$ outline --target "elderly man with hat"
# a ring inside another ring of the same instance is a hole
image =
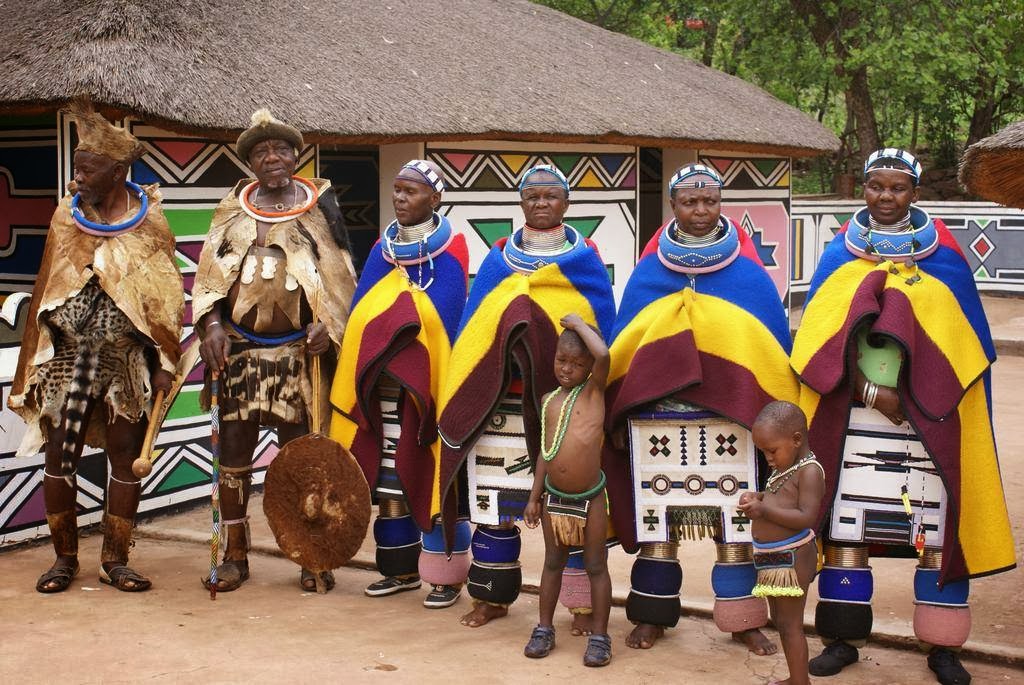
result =
[[[217,207],[200,258],[193,291],[193,317],[201,344],[200,353],[206,365],[207,384],[200,402],[208,408],[211,375],[219,377],[221,467],[220,488],[221,524],[227,535],[223,560],[217,570],[217,591],[235,591],[249,576],[247,508],[250,490],[253,454],[262,426],[274,426],[281,445],[312,430],[325,432],[326,426],[309,426],[314,383],[330,383],[335,352],[342,340],[355,280],[344,224],[330,181],[294,176],[303,142],[301,132],[261,109],[253,115],[252,125],[239,136],[236,149],[257,178],[241,180]],[[321,378],[311,378],[311,355],[325,355]],[[303,590],[314,590],[318,585],[312,572],[303,569],[300,581]],[[333,575],[325,570],[320,584],[330,589],[334,584]],[[320,416],[329,415],[323,406]]]
[[[825,249],[814,274],[791,360],[801,382],[800,402],[809,420],[810,445],[826,472],[826,499],[819,524],[824,533],[824,566],[818,579],[819,599],[815,616],[816,630],[827,646],[809,665],[812,676],[832,676],[858,660],[858,649],[871,634],[873,581],[869,555],[917,558],[913,590],[915,635],[928,653],[928,665],[941,683],[963,685],[971,680],[956,654],[970,632],[969,579],[1012,569],[1016,561],[997,460],[991,417],[991,369],[996,352],[971,269],[945,224],[915,205],[922,168],[914,156],[903,149],[887,148],[871,153],[864,166],[864,207],[856,212]]]
[[[477,627],[506,614],[521,586],[520,537],[515,521],[521,518],[533,485],[532,464],[540,455],[540,413],[543,396],[559,386],[552,367],[562,317],[574,312],[607,335],[614,318],[614,301],[607,271],[594,245],[563,219],[570,206],[568,180],[556,166],[543,164],[531,167],[523,174],[519,188],[525,224],[495,244],[483,261],[474,280],[451,355],[441,396],[438,426],[442,438],[439,500],[449,549],[459,541],[457,522],[468,513],[479,524],[471,540],[473,558],[466,583],[475,608],[460,619],[465,626]],[[563,599],[573,592],[574,600],[566,603],[577,612],[576,632],[587,632],[590,586],[580,563],[575,577],[563,583]],[[469,474],[469,498],[460,500],[461,484]]]
[[[153,391],[170,389],[179,355],[184,301],[182,282],[174,257],[174,239],[162,210],[157,186],[140,186],[126,180],[132,162],[142,154],[142,145],[127,130],[113,127],[85,101],[75,101],[66,112],[76,124],[79,141],[74,154],[74,179],[53,216],[31,302],[9,404],[29,425],[17,455],[30,456],[45,448],[43,488],[47,520],[57,560],[35,585],[40,593],[65,591],[79,570],[76,501],[78,463],[85,444],[105,450],[111,466],[103,517],[103,539],[99,572],[100,581],[125,592],[147,591],[152,581],[127,565],[132,532],[141,492],[141,481],[132,473],[131,464],[139,455],[153,409]]]
[[[735,510],[742,491],[756,489],[759,465],[749,430],[763,407],[772,401],[797,399],[797,382],[789,367],[790,334],[787,318],[776,289],[745,230],[721,213],[722,179],[713,168],[697,163],[681,167],[667,183],[673,217],[651,238],[626,285],[610,345],[612,364],[608,383],[604,461],[613,522],[625,550],[640,549],[632,570],[626,616],[637,625],[625,641],[629,647],[648,649],[679,619],[682,570],[678,560],[679,542],[710,537],[716,542],[717,560],[712,573],[715,625],[758,655],[773,654],[777,648],[759,631],[768,621],[766,600],[753,596],[755,573],[749,521]]]

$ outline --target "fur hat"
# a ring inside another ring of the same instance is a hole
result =
[[[267,108],[261,108],[252,115],[250,127],[241,133],[237,141],[237,151],[239,156],[243,161],[248,162],[249,155],[253,147],[259,142],[270,139],[284,140],[300,151],[303,146],[301,131],[275,118]]]
[[[127,129],[115,127],[100,114],[96,112],[88,99],[78,98],[69,103],[61,112],[75,120],[79,142],[74,150],[88,152],[106,157],[115,161],[129,164],[139,158],[143,152],[142,144]]]

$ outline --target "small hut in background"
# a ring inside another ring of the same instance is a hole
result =
[[[1024,209],[1024,119],[1010,125],[995,134],[973,144],[966,150],[959,167],[959,180],[969,193],[1006,206]]]
[[[0,377],[5,401],[49,218],[71,175],[72,131],[56,110],[74,96],[86,95],[143,141],[147,153],[132,167],[132,181],[161,184],[188,291],[215,203],[248,171],[232,145],[254,110],[263,106],[306,133],[299,174],[329,178],[338,189],[358,259],[391,219],[390,189],[395,172],[410,158],[430,158],[442,167],[448,186],[442,210],[469,239],[473,271],[491,245],[522,221],[516,188],[523,171],[536,162],[554,163],[567,175],[573,191],[568,220],[599,245],[619,295],[640,250],[669,212],[664,184],[676,167],[698,159],[717,168],[726,181],[725,208],[751,235],[781,294],[787,294],[791,274],[790,159],[835,150],[838,139],[813,119],[738,78],[524,0],[454,0],[441,7],[405,0],[365,3],[240,3],[215,0],[116,0],[63,3],[25,0],[0,24],[0,299]],[[198,415],[196,373],[171,411],[158,445],[163,450],[143,488],[143,512],[206,496],[210,461],[204,417]],[[0,543],[20,540],[45,532],[39,459],[0,462]],[[86,453],[80,467],[82,522],[99,520],[106,465],[102,455]],[[11,456],[24,430],[15,414],[0,413],[0,457]],[[277,450],[272,432],[262,435],[257,461],[257,481]]]

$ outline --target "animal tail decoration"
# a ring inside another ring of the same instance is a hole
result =
[[[92,388],[98,365],[98,353],[85,344],[81,344],[75,359],[71,385],[66,399],[65,432],[62,453],[61,469],[63,477],[70,487],[75,488],[74,460],[77,446],[84,432],[84,422],[87,406],[92,394]]]

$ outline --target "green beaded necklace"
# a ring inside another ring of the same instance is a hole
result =
[[[541,450],[541,455],[546,462],[550,462],[557,454],[560,448],[567,430],[573,407],[586,382],[585,381],[568,392],[568,396],[563,402],[559,412],[556,433],[551,449],[546,448],[547,442],[547,409],[552,399],[558,394],[557,390],[550,393],[545,399],[542,406],[541,437],[542,441]]]

